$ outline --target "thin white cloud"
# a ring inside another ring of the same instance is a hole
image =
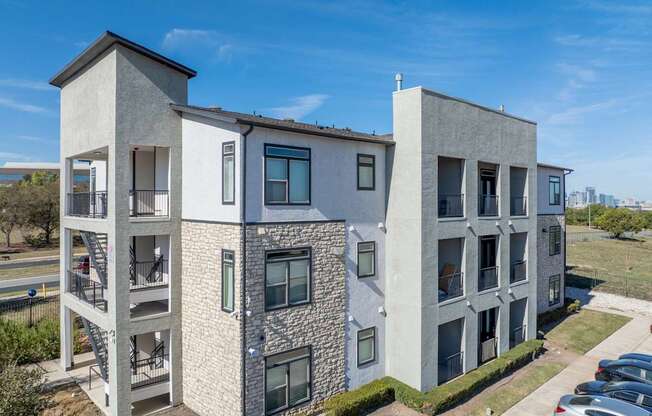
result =
[[[595,70],[565,63],[558,63],[557,66],[558,70],[563,73],[571,76],[581,81],[586,82],[592,82],[596,80],[597,76]]]
[[[34,113],[48,113],[47,109],[39,106],[18,102],[12,99],[8,98],[4,98],[0,97],[0,107],[3,107],[23,112]]]
[[[217,51],[218,59],[225,62],[230,63],[232,58],[233,52],[233,45],[229,44],[224,44],[219,47]]]
[[[270,110],[275,117],[282,118],[288,118],[298,120],[309,114],[321,106],[330,96],[323,94],[312,94],[303,96],[290,98],[291,105],[272,108]]]
[[[566,110],[553,114],[548,118],[547,123],[551,125],[557,125],[574,124],[580,121],[584,117],[592,113],[610,109],[616,106],[621,100],[612,99],[605,101],[582,106],[576,106],[568,108]]]
[[[20,135],[16,137],[18,138],[17,139],[24,141],[26,141],[36,143],[52,143],[52,141],[42,137],[33,136],[25,135]]]
[[[0,152],[0,160],[19,161],[30,161],[34,159],[30,156],[28,156],[23,154],[11,152]]]
[[[50,85],[45,82],[21,79],[0,79],[0,86],[6,87],[35,90],[42,91],[55,91],[56,89]]]
[[[186,29],[174,28],[165,34],[163,42],[163,47],[166,49],[174,49],[185,46],[190,42],[197,42],[217,44],[218,34],[216,31],[210,30]]]

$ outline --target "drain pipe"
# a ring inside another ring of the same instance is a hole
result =
[[[247,268],[246,263],[247,237],[246,233],[247,229],[246,212],[247,154],[247,136],[254,130],[254,125],[250,124],[248,129],[242,133],[242,181],[241,192],[242,252],[241,256],[242,260],[241,299],[241,312],[240,316],[241,322],[241,351],[242,355],[241,364],[241,381],[242,415],[246,416],[246,358],[247,354],[246,347],[246,319],[247,315],[246,294],[246,276]]]

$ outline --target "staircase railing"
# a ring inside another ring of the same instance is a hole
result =
[[[92,349],[96,358],[97,365],[99,369],[101,378],[107,383],[109,379],[108,368],[108,353],[105,336],[101,331],[100,327],[85,318],[81,317],[82,321]],[[89,378],[89,387],[90,385],[90,376]]]
[[[107,285],[106,255],[104,249],[98,240],[98,236],[96,233],[83,231],[80,234],[89,254],[89,257],[98,275],[102,284],[106,289]]]

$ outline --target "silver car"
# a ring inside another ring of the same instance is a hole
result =
[[[641,408],[625,402],[607,397],[571,395],[566,395],[561,397],[557,407],[553,415],[557,416],[561,415],[566,416],[652,416],[652,413]]]

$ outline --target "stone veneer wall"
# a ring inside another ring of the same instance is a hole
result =
[[[564,297],[565,271],[565,215],[538,215],[537,218],[537,276],[537,313],[540,314],[563,305]],[[562,235],[561,250],[560,254],[549,256],[549,226],[561,225],[562,229]],[[549,306],[549,277],[559,274],[561,276],[560,283],[560,304]],[[546,232],[542,232],[545,228]]]
[[[241,321],[221,310],[221,258],[222,248],[235,251],[235,311],[240,311],[242,243],[242,227],[237,224],[222,224],[203,222],[183,221],[181,226],[182,242],[182,277],[181,281],[182,317],[183,402],[190,408],[201,416],[216,415],[241,415]]]
[[[247,348],[255,348],[258,352],[256,357],[246,356],[246,397],[247,415],[256,416],[264,415],[264,356],[273,354],[308,345],[312,346],[312,400],[307,404],[289,410],[283,414],[294,414],[314,407],[324,399],[345,389],[345,266],[344,262],[345,234],[345,222],[317,222],[319,223],[267,224],[247,226],[247,283],[248,309],[253,313],[247,319],[246,336]],[[268,312],[264,308],[264,288],[265,250],[292,248],[312,247],[311,303],[304,305]]]

